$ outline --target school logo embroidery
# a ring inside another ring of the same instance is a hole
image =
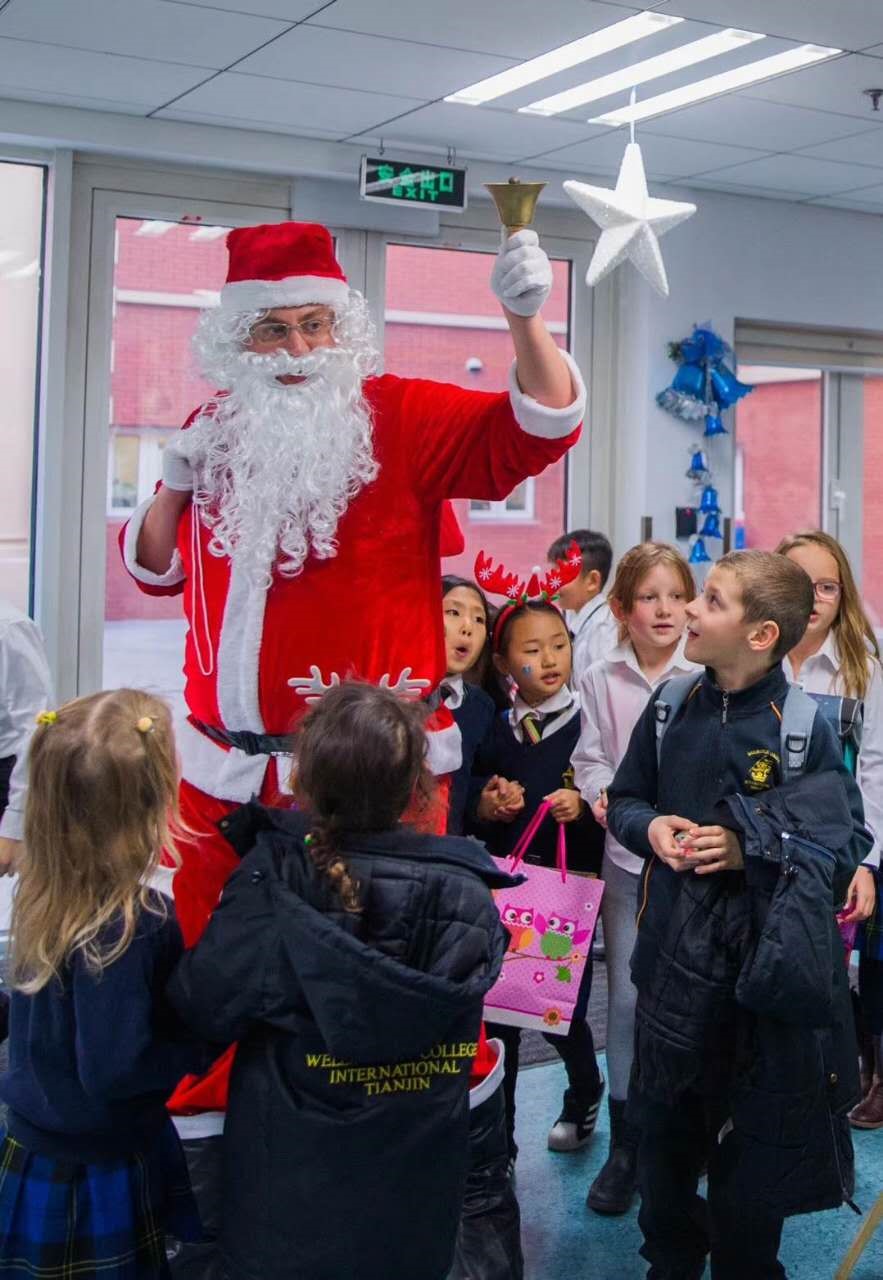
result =
[[[747,752],[750,762],[747,775],[743,782],[745,789],[751,794],[769,789],[774,785],[776,774],[780,759],[777,753],[764,749],[755,749]]]

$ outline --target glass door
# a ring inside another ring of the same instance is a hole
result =
[[[162,450],[167,440],[212,391],[196,370],[191,341],[201,311],[216,304],[226,271],[225,235],[232,226],[284,220],[289,215],[286,207],[247,207],[213,201],[147,198],[126,192],[95,191],[93,203],[86,370],[78,683],[79,690],[132,684],[154,690],[170,700],[178,713],[182,709],[184,625],[180,596],[143,595],[122,565],[117,542],[122,528],[134,509],[153,492],[161,473]]]

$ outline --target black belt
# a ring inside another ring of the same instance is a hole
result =
[[[218,744],[236,748],[251,756],[266,755],[292,754],[294,743],[293,735],[278,735],[262,734],[249,731],[230,731],[206,724],[191,716],[190,721],[197,730]]]

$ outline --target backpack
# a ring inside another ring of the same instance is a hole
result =
[[[831,724],[842,747],[844,761],[851,773],[855,775],[862,736],[863,718],[863,704],[858,700],[832,695],[806,693],[795,684],[790,684],[783,706],[780,729],[782,782],[794,781],[804,772],[815,718],[818,713]],[[702,676],[687,675],[672,678],[661,687],[655,703],[657,768],[661,760],[663,738],[670,723],[698,686]]]

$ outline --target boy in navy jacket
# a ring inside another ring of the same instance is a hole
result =
[[[810,578],[780,556],[754,551],[726,555],[708,575],[703,594],[689,605],[686,657],[707,669],[667,727],[658,758],[655,698],[640,719],[608,794],[608,826],[625,846],[646,859],[632,972],[638,992],[635,1059],[629,1106],[643,1133],[639,1158],[640,1216],[650,1280],[699,1280],[710,1249],[712,1280],[765,1280],[786,1275],[777,1257],[783,1222],[789,1214],[836,1206],[851,1194],[852,1152],[845,1118],[857,1069],[850,1064],[846,980],[841,958],[831,957],[835,1013],[830,1027],[816,1030],[760,1018],[736,1003],[736,982],[758,939],[758,898],[747,885],[742,847],[721,803],[727,795],[756,794],[783,784],[779,726],[788,685],[779,662],[804,632],[814,601]],[[832,729],[817,715],[806,757],[805,774],[825,772],[842,784],[853,820],[852,838],[837,853],[835,887],[846,884],[869,847],[859,792],[842,761]],[[708,1165],[708,1207],[697,1197],[698,1174]],[[848,1049],[837,1071],[826,1069],[838,1044]],[[770,1060],[778,1064],[778,1090],[768,1086]]]

